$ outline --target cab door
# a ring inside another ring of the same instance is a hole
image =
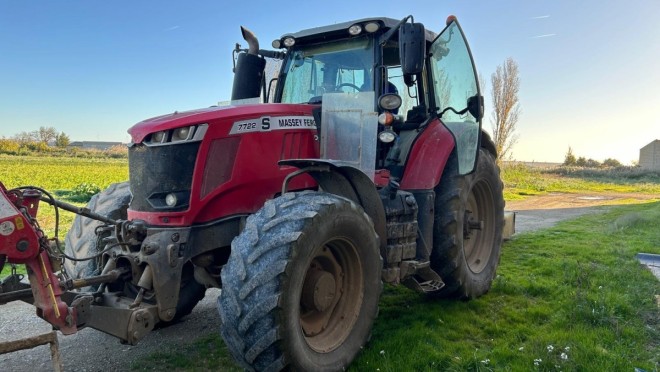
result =
[[[482,107],[482,100],[476,71],[470,50],[462,30],[455,18],[438,36],[433,42],[430,49],[430,72],[436,109],[442,123],[447,127],[454,137],[458,161],[458,170],[461,175],[470,173],[475,169],[479,145],[482,115],[473,110],[479,118],[472,115],[468,109],[468,99]],[[483,106],[479,111],[483,114]]]

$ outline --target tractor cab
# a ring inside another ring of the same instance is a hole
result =
[[[259,94],[267,101],[279,103],[321,105],[315,112],[316,123],[319,128],[321,153],[322,158],[342,161],[355,166],[374,179],[375,169],[385,169],[400,180],[404,175],[405,165],[412,143],[430,122],[439,118],[452,134],[459,154],[460,174],[466,174],[473,171],[479,146],[483,102],[470,52],[462,31],[455,17],[449,16],[445,29],[439,34],[429,31],[420,23],[409,22],[410,16],[400,20],[385,18],[368,18],[286,34],[272,42],[273,47],[285,52],[258,51],[261,55],[282,59],[279,74],[271,78],[261,77],[261,88],[246,92],[239,89],[234,91],[233,99],[253,98]],[[238,66],[237,70],[248,74],[236,74],[235,82],[255,81],[256,74]],[[258,55],[248,56],[257,61]]]

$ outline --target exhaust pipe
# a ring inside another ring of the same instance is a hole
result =
[[[258,40],[253,32],[243,26],[240,26],[241,30],[242,36],[247,43],[248,43],[248,54],[257,55],[258,53],[259,48],[259,44]]]
[[[247,53],[240,53],[237,58],[235,73],[232,91],[232,101],[259,97],[266,63],[265,59],[258,56],[259,44],[257,39],[253,32],[242,26],[241,31],[243,37],[248,44],[249,48]]]

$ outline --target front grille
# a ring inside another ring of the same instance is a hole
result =
[[[132,196],[130,206],[132,210],[149,212],[156,211],[179,211],[187,209],[190,201],[190,191],[192,183],[192,178],[200,142],[180,143],[162,146],[146,146],[142,144],[138,144],[129,148],[129,157],[130,185]],[[178,202],[174,207],[170,207],[165,204],[164,197],[170,193],[176,193]]]

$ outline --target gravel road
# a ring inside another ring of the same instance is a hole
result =
[[[209,288],[203,301],[194,309],[192,313],[179,323],[151,333],[136,346],[122,345],[114,338],[92,329],[84,329],[75,335],[59,337],[60,351],[65,370],[85,372],[102,371],[128,371],[133,361],[157,351],[162,347],[195,340],[205,335],[218,332],[219,318],[215,303],[220,290]],[[597,213],[604,210],[593,206],[620,204],[631,199],[644,200],[658,199],[658,195],[622,194],[551,194],[519,201],[507,202],[507,209],[516,212],[516,232],[520,233],[550,227],[559,221],[576,217],[588,213]],[[34,314],[34,307],[20,302],[14,302],[0,306],[0,342],[13,340],[48,332],[50,329],[49,325]],[[0,355],[0,371],[52,371],[52,366],[48,346],[40,346],[33,349]]]
[[[59,335],[59,348],[65,371],[89,372],[104,371],[128,371],[133,361],[158,351],[161,347],[191,342],[203,336],[219,331],[220,320],[216,307],[216,301],[220,291],[216,289],[209,289],[206,293],[206,297],[196,306],[192,313],[176,324],[150,333],[136,346],[123,345],[115,338],[93,329],[85,329],[73,335],[67,336]],[[0,342],[19,339],[51,331],[50,325],[36,316],[31,305],[16,301],[0,306]],[[0,355],[0,370],[22,372],[52,371],[53,367],[50,358],[49,346],[44,345],[31,349],[8,354]]]

